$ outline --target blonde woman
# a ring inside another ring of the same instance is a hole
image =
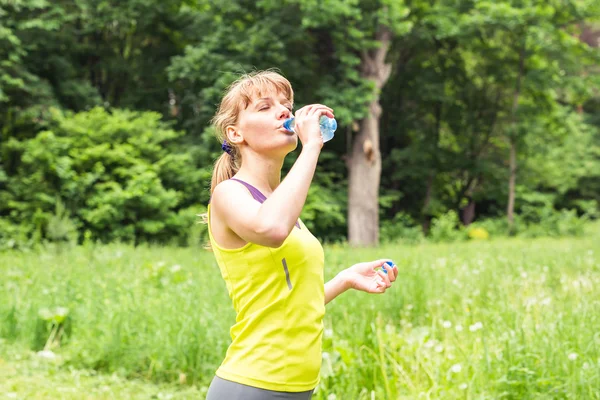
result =
[[[230,331],[232,342],[208,390],[207,400],[233,400],[310,399],[319,379],[321,359],[322,322],[326,304],[350,288],[371,293],[384,293],[396,279],[398,272],[397,266],[385,268],[385,259],[356,264],[341,272],[331,281],[324,283],[324,252],[319,241],[299,219],[323,144],[318,119],[324,115],[334,118],[334,110],[321,104],[308,105],[296,111],[294,133],[283,128],[282,123],[293,114],[293,91],[288,79],[273,71],[262,71],[242,76],[227,89],[213,121],[224,152],[216,162],[211,185],[211,199],[207,212],[210,243],[236,312],[236,321]],[[285,179],[281,180],[281,172],[285,156],[297,148],[300,139],[303,149]]]

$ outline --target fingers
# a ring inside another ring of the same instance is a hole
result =
[[[392,260],[388,259],[382,259],[371,262],[370,267],[374,269],[377,276],[376,281],[377,279],[378,291],[381,287],[384,290],[379,293],[383,293],[387,288],[391,287],[392,282],[396,281],[398,274],[398,267],[394,264]],[[391,268],[389,264],[392,264]]]
[[[324,105],[320,104],[313,104],[300,108],[296,113],[296,117],[301,116],[313,116],[315,115],[319,117],[322,115],[326,115],[331,118],[334,118],[333,109]]]
[[[322,115],[327,115],[331,117],[333,117],[333,110],[330,108],[326,106],[322,105],[313,105],[306,113],[310,116],[315,116],[319,117]]]
[[[378,269],[377,274],[382,281],[386,288],[392,287],[391,286],[391,284],[390,277],[382,271]]]
[[[304,146],[312,142],[320,144],[321,148],[323,145],[323,136],[319,124],[320,117],[323,115],[333,118],[333,110],[330,108],[321,104],[312,104],[300,108],[295,114],[295,131]]]
[[[385,264],[382,268],[385,268],[385,271],[387,271],[387,275],[389,278],[391,282],[393,282],[397,279],[398,273],[398,267],[394,264],[391,268],[389,265]]]
[[[397,267],[394,262],[390,259],[381,259],[370,262],[370,267],[374,269],[381,268],[388,272],[394,269],[395,266],[396,276],[397,274]],[[393,266],[391,268],[389,264],[385,263],[389,263]]]
[[[372,268],[374,269],[382,267],[386,262],[391,261],[390,259],[378,259],[380,260],[376,260],[369,263],[371,267]]]
[[[386,290],[392,285],[388,282],[387,284],[384,279],[384,278],[377,277],[376,280],[376,285],[375,290],[372,292],[381,294],[386,292]]]

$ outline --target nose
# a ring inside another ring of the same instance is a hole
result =
[[[280,105],[280,109],[278,112],[278,119],[287,119],[292,116],[290,115],[292,114],[290,110],[286,107],[282,105]]]

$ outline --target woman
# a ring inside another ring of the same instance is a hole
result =
[[[322,321],[327,303],[343,292],[351,288],[371,293],[383,293],[396,278],[398,270],[395,265],[384,272],[380,269],[387,260],[380,260],[353,265],[325,284],[323,276],[324,258],[322,246],[299,219],[323,144],[318,119],[323,115],[334,117],[333,109],[319,104],[305,106],[295,113],[295,133],[285,130],[281,124],[292,115],[293,91],[287,79],[273,71],[262,71],[243,76],[231,85],[224,96],[213,122],[224,152],[216,162],[211,185],[211,199],[207,212],[210,243],[236,312],[236,322],[231,329],[232,343],[208,390],[207,400],[231,400],[310,399],[320,377]],[[302,143],[302,151],[285,179],[281,182],[281,171],[285,156],[297,147],[299,138]]]

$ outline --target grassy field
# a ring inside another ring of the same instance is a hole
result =
[[[597,230],[581,238],[524,240],[511,239],[482,242],[410,246],[388,246],[377,249],[350,249],[341,245],[326,247],[326,278],[356,262],[385,257],[393,258],[400,267],[400,281],[383,296],[348,291],[326,307],[322,378],[314,399],[600,399],[600,235]],[[0,391],[0,399],[201,399],[229,343],[229,327],[235,319],[226,290],[211,254],[203,250],[111,245],[26,253],[0,253]]]

